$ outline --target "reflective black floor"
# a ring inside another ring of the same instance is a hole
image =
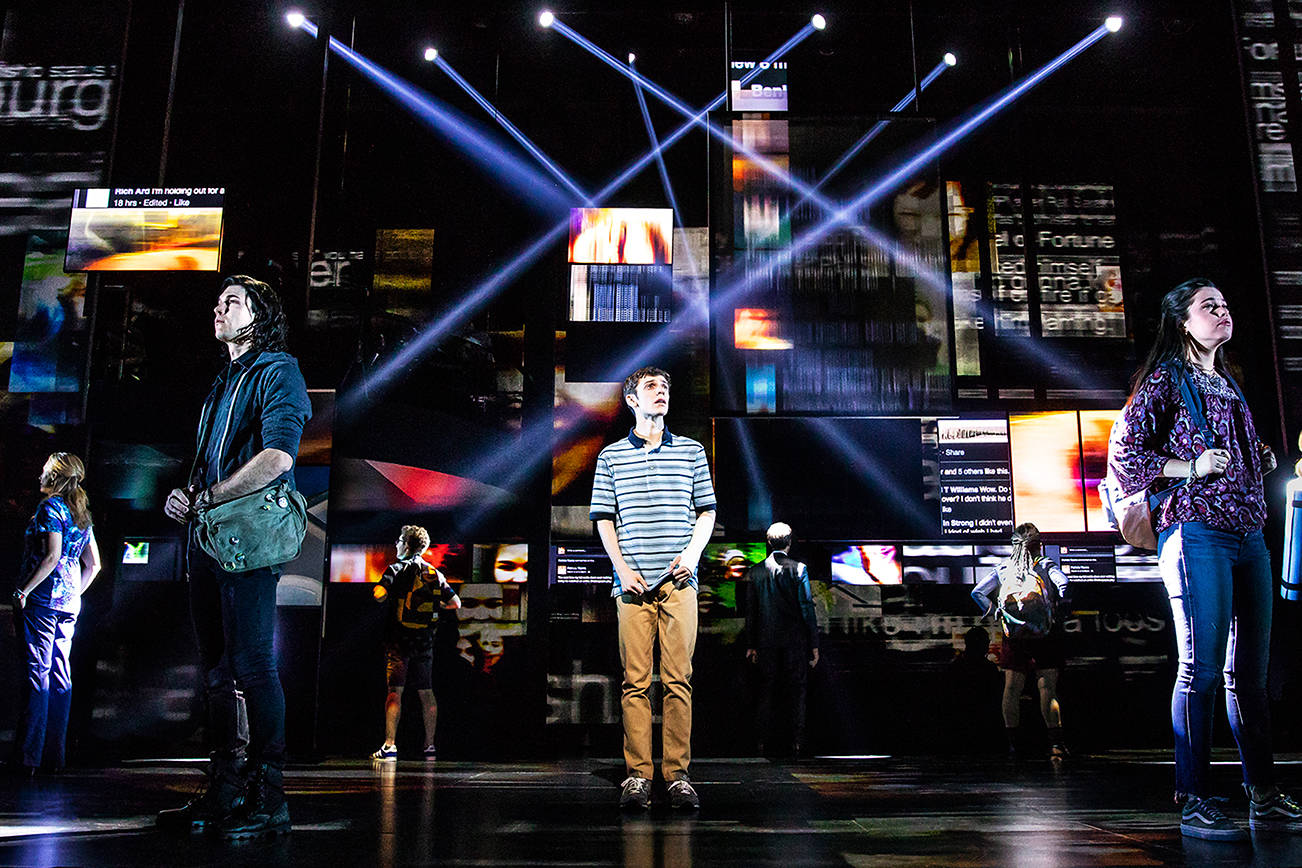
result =
[[[1181,839],[1169,800],[1172,771],[1167,754],[1132,753],[1073,759],[1056,766],[1040,761],[1013,764],[986,758],[822,758],[790,764],[758,760],[700,760],[692,768],[704,806],[697,815],[673,815],[660,803],[641,816],[621,816],[615,808],[621,769],[616,761],[577,761],[525,764],[332,762],[287,773],[294,824],[291,836],[270,841],[231,844],[200,836],[168,836],[152,831],[154,811],[182,802],[200,777],[196,766],[152,763],[0,785],[0,865],[302,865],[629,866],[633,868],[711,866],[1119,866],[1206,865],[1302,866],[1302,835],[1255,835],[1251,844],[1214,844]],[[1234,756],[1218,754],[1217,780],[1223,793],[1236,795],[1230,811],[1242,817],[1247,803],[1236,793]],[[1302,792],[1302,769],[1296,758],[1280,757],[1282,782]]]

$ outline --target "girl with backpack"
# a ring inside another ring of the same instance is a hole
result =
[[[1023,523],[1015,528],[1012,538],[1013,553],[973,589],[971,596],[983,611],[983,617],[996,612],[1004,635],[998,662],[1005,675],[1002,709],[1011,757],[1017,755],[1021,697],[1027,675],[1036,672],[1041,712],[1048,732],[1051,759],[1060,760],[1069,754],[1062,736],[1061,713],[1056,691],[1059,672],[1065,661],[1065,635],[1056,611],[1066,592],[1067,577],[1054,561],[1042,556],[1040,533],[1033,523]]]
[[[1176,802],[1182,806],[1181,834],[1206,840],[1245,841],[1248,832],[1226,815],[1219,801],[1210,797],[1209,765],[1215,700],[1224,674],[1228,718],[1239,749],[1245,789],[1250,798],[1249,827],[1302,832],[1302,807],[1276,787],[1266,687],[1273,594],[1269,555],[1262,534],[1266,511],[1262,478],[1277,466],[1273,453],[1258,437],[1247,402],[1226,369],[1222,348],[1232,335],[1233,322],[1223,294],[1209,279],[1195,278],[1177,286],[1163,297],[1157,341],[1136,376],[1134,390],[1112,434],[1108,464],[1124,495],[1179,486],[1153,510],[1161,574],[1170,600],[1179,660],[1172,702],[1176,774]]]

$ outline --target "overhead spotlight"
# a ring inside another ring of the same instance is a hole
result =
[[[438,51],[433,47],[426,47],[423,54],[424,60],[428,62],[433,62],[438,56]]]
[[[634,63],[636,59],[636,55],[632,52],[630,52],[627,57],[628,62],[630,65]]]
[[[538,21],[540,25],[545,28],[550,28],[555,20],[554,14],[549,10],[544,10],[539,16]]]
[[[1123,25],[1124,19],[1118,15],[1112,15],[1105,19],[1104,25],[1109,32],[1114,33],[1118,32]]]
[[[946,65],[953,68],[957,63],[957,59],[955,54],[951,52],[946,52],[943,57],[943,60]]]
[[[293,28],[298,28],[302,27],[305,21],[305,16],[301,11],[295,10],[291,10],[285,16],[286,22]]]
[[[821,14],[814,14],[811,19],[810,24],[816,29],[822,31],[826,26],[826,18]]]

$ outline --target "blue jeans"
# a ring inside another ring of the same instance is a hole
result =
[[[23,607],[21,618],[26,653],[24,686],[26,695],[18,730],[22,764],[33,768],[41,766],[43,755],[48,756],[50,766],[58,768],[65,765],[66,732],[71,698],[70,652],[77,617],[35,603]]]
[[[219,761],[236,761],[244,751],[247,737],[247,757],[251,763],[265,763],[283,769],[285,748],[285,704],[274,651],[277,573],[271,568],[227,574],[210,556],[196,548],[191,548],[189,555],[190,606],[198,644],[206,697],[209,746]],[[241,706],[247,709],[247,735],[242,731]]]
[[[1239,749],[1245,784],[1265,788],[1275,784],[1266,686],[1272,613],[1273,589],[1269,555],[1261,532],[1240,533],[1218,530],[1198,521],[1177,524],[1158,535],[1160,571],[1170,599],[1179,660],[1172,700],[1177,796],[1206,796],[1215,700],[1223,674],[1229,723]]]

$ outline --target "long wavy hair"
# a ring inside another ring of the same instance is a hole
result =
[[[1028,522],[1018,525],[1014,530],[1012,537],[1012,545],[1013,549],[1009,563],[1014,572],[1014,576],[1019,579],[1032,571],[1041,551],[1041,540],[1040,533],[1036,525]]]
[[[63,452],[57,452],[50,455],[44,465],[40,479],[41,488],[51,496],[59,495],[69,507],[76,525],[83,530],[92,524],[87,494],[81,486],[81,481],[85,476],[85,468],[83,462],[74,454]]]
[[[1151,350],[1132,381],[1132,393],[1161,366],[1172,363],[1185,366],[1192,340],[1184,327],[1194,298],[1199,291],[1207,287],[1217,288],[1215,283],[1208,278],[1196,277],[1180,283],[1164,295],[1160,307],[1160,318],[1157,336]],[[1217,370],[1223,374],[1228,373],[1223,344],[1215,352],[1214,363]]]
[[[237,332],[234,339],[236,343],[247,343],[253,351],[287,351],[287,320],[278,294],[269,284],[247,275],[231,275],[222,282],[219,292],[224,292],[228,287],[238,286],[244,289],[254,318],[250,324]]]

